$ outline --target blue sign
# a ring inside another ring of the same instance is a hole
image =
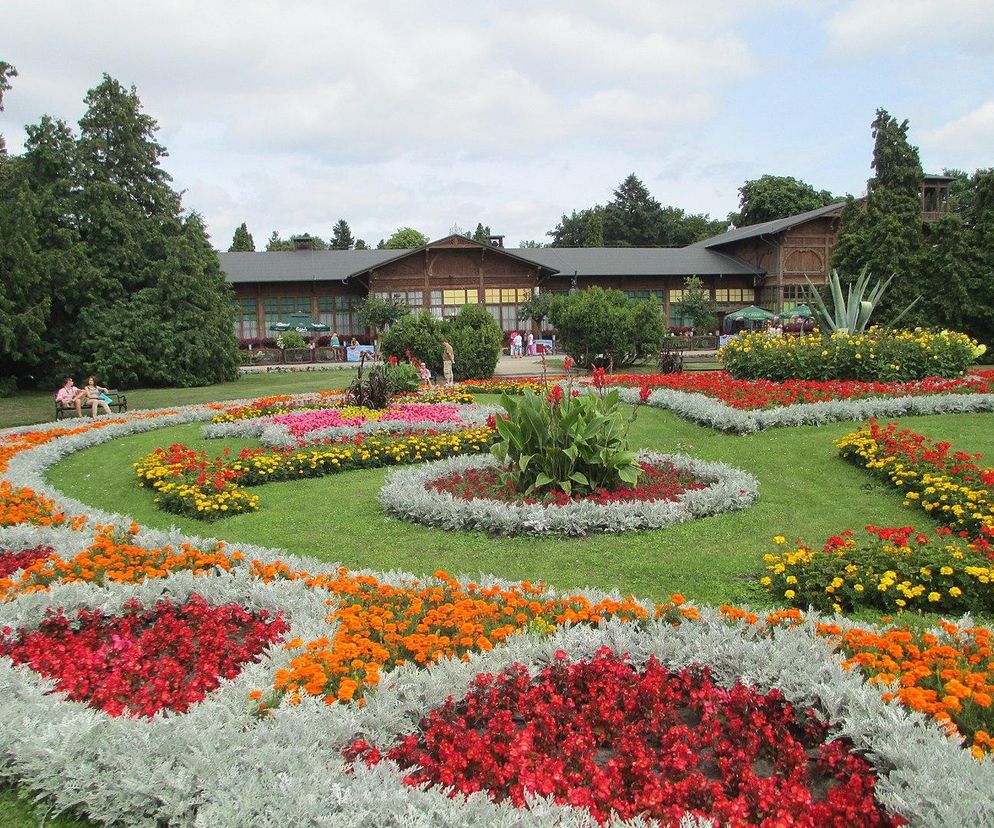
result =
[[[375,355],[375,348],[371,345],[360,345],[356,346],[348,346],[346,349],[347,362],[360,362],[362,353],[367,354],[367,360],[373,359]]]

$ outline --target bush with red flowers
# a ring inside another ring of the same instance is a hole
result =
[[[217,687],[221,678],[233,679],[245,663],[256,659],[264,647],[280,639],[290,628],[280,613],[274,616],[263,610],[253,614],[236,605],[210,606],[201,596],[193,595],[180,607],[165,599],[149,610],[132,601],[126,604],[124,614],[107,618],[100,610],[81,610],[74,620],[60,610],[48,616],[36,631],[3,629],[0,653],[54,681],[57,688],[74,701],[82,701],[113,716],[124,715],[150,717],[164,709],[182,713]]]
[[[452,797],[486,790],[492,799],[526,807],[528,794],[549,797],[560,803],[586,808],[602,824],[613,817],[652,819],[675,825],[685,814],[710,818],[723,825],[806,826],[813,828],[906,825],[904,818],[887,814],[874,798],[875,774],[845,739],[828,739],[828,727],[810,710],[796,710],[776,689],[764,695],[738,682],[728,690],[716,684],[705,667],[671,672],[651,658],[640,673],[606,647],[591,660],[568,664],[565,651],[534,680],[520,663],[498,675],[480,674],[463,700],[449,699],[421,722],[418,733],[405,736],[385,752],[358,739],[345,750],[346,759],[374,764],[387,757],[406,771],[404,782],[410,786],[437,785],[449,788]]]

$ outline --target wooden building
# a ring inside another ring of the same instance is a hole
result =
[[[368,295],[400,299],[415,312],[426,310],[441,320],[452,317],[465,304],[483,304],[506,332],[523,327],[518,307],[537,292],[566,292],[595,285],[621,290],[631,297],[656,301],[669,327],[691,324],[691,320],[681,318],[674,304],[683,296],[687,277],[698,276],[718,307],[719,315],[753,303],[779,313],[809,299],[806,279],[817,285],[826,284],[844,205],[843,201],[797,215],[729,231],[683,248],[504,248],[502,236],[485,243],[454,234],[412,250],[314,251],[304,236],[295,251],[264,253],[219,253],[221,268],[234,288],[239,309],[237,332],[241,339],[266,336],[271,324],[297,311],[307,312],[343,336],[363,335],[355,315],[358,304]],[[949,177],[926,175],[922,187],[923,220],[931,220],[948,210]]]

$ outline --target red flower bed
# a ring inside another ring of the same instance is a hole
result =
[[[703,394],[720,400],[731,407],[746,410],[766,409],[797,404],[836,400],[889,397],[921,396],[945,393],[994,393],[994,371],[979,371],[973,376],[955,379],[930,378],[914,382],[811,381],[797,380],[778,382],[763,380],[735,380],[727,371],[718,371],[644,375],[615,374],[602,376],[603,384],[664,389]]]
[[[266,610],[253,614],[236,605],[209,606],[200,596],[192,595],[186,604],[177,607],[166,598],[150,610],[130,601],[121,616],[106,617],[100,610],[80,611],[76,619],[67,618],[61,610],[47,617],[37,631],[12,633],[11,628],[4,628],[0,654],[10,656],[16,665],[26,665],[43,676],[55,680],[57,689],[110,715],[152,716],[163,708],[183,713],[217,687],[221,678],[235,678],[244,662],[254,660],[265,646],[279,640],[290,627],[279,614],[272,618]]]
[[[686,491],[704,488],[710,484],[697,478],[689,472],[679,470],[669,463],[654,465],[642,463],[638,486],[632,489],[622,488],[612,491],[601,489],[586,497],[571,496],[560,490],[548,491],[542,499],[524,497],[514,489],[514,485],[501,479],[502,469],[496,468],[470,469],[463,473],[455,472],[427,483],[425,488],[431,491],[450,493],[453,497],[464,500],[495,500],[507,503],[524,504],[541,503],[548,506],[562,506],[568,503],[583,500],[601,504],[673,500]]]
[[[16,571],[46,559],[51,556],[54,551],[52,547],[44,546],[38,546],[17,552],[7,550],[0,550],[0,578],[6,578]]]
[[[592,660],[566,665],[564,653],[534,681],[521,664],[497,676],[478,675],[470,692],[459,702],[450,699],[421,722],[417,735],[407,735],[385,753],[359,739],[344,751],[346,758],[374,764],[387,757],[407,771],[407,785],[440,785],[452,788],[452,796],[487,790],[492,799],[525,806],[527,793],[553,797],[557,802],[587,808],[601,824],[615,813],[622,818],[640,817],[675,824],[686,811],[733,826],[809,826],[815,828],[906,825],[904,818],[887,815],[874,799],[875,776],[867,762],[852,753],[846,740],[827,740],[828,728],[809,711],[797,712],[776,690],[764,695],[738,683],[729,690],[715,685],[706,669],[687,669],[672,674],[652,659],[639,674],[606,647]]]

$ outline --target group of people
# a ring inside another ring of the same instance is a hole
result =
[[[454,349],[447,339],[442,339],[442,354],[443,374],[446,385],[452,385],[454,381],[453,368],[455,363],[454,354]],[[428,386],[432,386],[432,378],[431,373],[427,366],[408,351],[409,362],[418,370],[423,383]]]
[[[520,358],[526,355],[534,357],[537,353],[534,334],[530,331],[525,338],[520,331],[515,330],[509,334],[508,341],[511,356]]]
[[[77,416],[82,416],[82,406],[87,405],[91,407],[91,416],[96,418],[98,407],[102,408],[107,415],[111,414],[109,405],[112,401],[108,388],[97,385],[94,377],[90,376],[83,387],[76,387],[71,377],[66,378],[63,385],[56,394],[56,401],[65,407],[75,407]]]

